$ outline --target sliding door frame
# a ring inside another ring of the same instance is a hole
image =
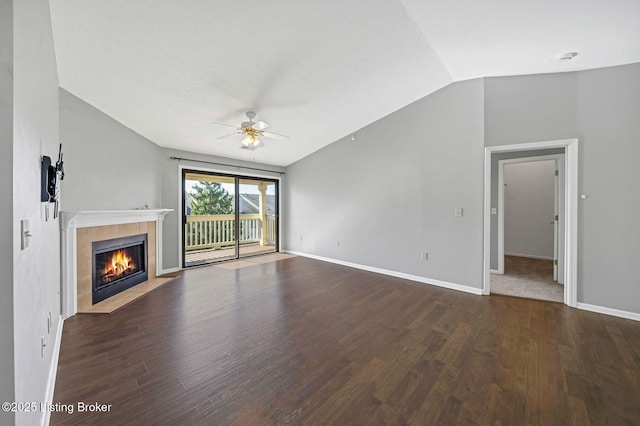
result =
[[[185,259],[184,240],[184,229],[186,218],[184,213],[186,209],[185,202],[186,197],[185,178],[186,173],[190,172],[195,173],[215,175],[234,178],[236,194],[234,198],[234,206],[235,214],[239,216],[239,187],[241,179],[260,180],[274,182],[276,186],[275,196],[276,214],[275,222],[277,239],[276,237],[275,252],[280,252],[281,231],[280,216],[281,208],[281,176],[273,176],[249,173],[235,173],[232,171],[185,165],[179,165],[178,170],[178,196],[180,199],[179,206],[178,231],[178,252],[180,255],[180,265],[181,269],[187,268]],[[231,259],[226,259],[221,262],[240,259],[239,240],[239,220],[235,220],[235,231],[236,239],[235,244],[236,256]]]

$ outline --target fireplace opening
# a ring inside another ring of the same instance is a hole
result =
[[[147,263],[147,233],[133,236],[100,241],[92,243],[93,260],[92,285],[92,303],[95,304],[136,285],[148,280]]]

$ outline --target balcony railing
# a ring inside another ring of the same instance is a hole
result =
[[[230,213],[225,215],[190,215],[186,217],[185,236],[185,251],[211,249],[218,249],[235,245],[235,215]],[[263,228],[260,214],[240,214],[239,218],[240,222],[240,233],[239,244],[244,245],[251,244],[274,245],[276,241],[276,225],[275,216],[266,215],[265,238],[262,237]]]

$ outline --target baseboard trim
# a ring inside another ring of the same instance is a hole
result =
[[[578,302],[576,305],[576,308],[583,310],[594,312],[617,317],[628,319],[636,321],[640,321],[640,313],[636,313],[605,307],[583,303]]]
[[[425,284],[432,285],[449,289],[479,295],[483,295],[483,290],[480,288],[476,288],[468,286],[429,278],[413,275],[395,271],[359,264],[321,256],[288,250],[283,250],[283,252],[313,259],[341,265],[367,271],[395,277],[409,280]]]
[[[178,272],[182,270],[183,269],[179,267],[175,267],[175,268],[164,269],[161,271],[161,275],[164,275],[173,273]]]
[[[505,251],[504,255],[527,258],[533,259],[546,260],[554,260],[553,256],[549,257],[550,256],[542,256],[525,254],[515,253],[506,253]]]
[[[63,325],[64,320],[62,316],[59,317],[58,326],[55,335],[55,339],[53,349],[51,362],[45,394],[45,402],[49,404],[53,404],[55,385],[61,344]],[[41,421],[41,426],[48,426],[50,422],[51,410],[43,410]]]

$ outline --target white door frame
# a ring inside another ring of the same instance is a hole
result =
[[[566,216],[564,210],[566,205],[565,201],[566,195],[565,191],[566,187],[565,183],[566,179],[565,169],[566,161],[562,160],[556,160],[556,170],[558,170],[557,180],[559,180],[555,188],[558,192],[556,199],[556,213],[559,220],[554,221],[557,227],[557,235],[561,235],[563,239],[562,244],[554,243],[554,247],[558,253],[555,257],[558,261],[556,270],[557,276],[553,278],[560,284],[564,285],[564,281],[565,275],[564,271],[566,258],[565,257],[565,243],[566,234],[565,227],[566,225],[564,221]]]
[[[577,299],[577,274],[578,194],[578,139],[567,139],[488,147],[485,148],[484,204],[484,227],[483,238],[484,242],[483,257],[483,295],[490,295],[490,262],[491,240],[491,161],[493,153],[525,151],[554,148],[565,148],[565,198],[564,202],[565,208],[564,214],[565,218],[565,265],[564,276],[565,288],[564,303],[569,306],[576,307]]]
[[[504,164],[510,164],[556,160],[562,159],[565,154],[556,154],[554,155],[549,155],[530,157],[524,157],[501,160],[498,163],[498,206],[497,210],[498,216],[498,265],[497,274],[504,274],[504,224],[505,218],[504,213]]]

